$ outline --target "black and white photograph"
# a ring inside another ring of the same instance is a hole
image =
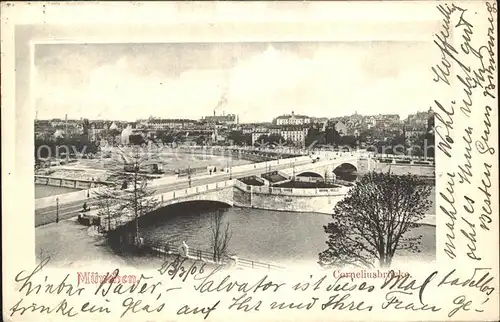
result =
[[[421,52],[423,58],[432,43],[367,41],[363,42],[248,42],[224,43],[34,44],[33,102],[35,109],[35,217],[37,254],[40,260],[49,255],[53,263],[69,263],[81,259],[115,261],[119,252],[120,259],[143,264],[184,247],[189,257],[250,268],[281,269],[302,260],[325,266],[390,267],[392,262],[409,258],[432,262],[435,256],[435,205],[434,114],[413,86],[416,78],[425,78],[427,60],[408,62],[409,53]]]

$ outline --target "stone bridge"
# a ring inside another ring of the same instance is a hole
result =
[[[176,204],[193,201],[210,201],[223,203],[229,206],[234,206],[264,209],[270,209],[281,210],[304,212],[321,212],[326,205],[331,212],[332,205],[342,199],[349,190],[347,187],[324,189],[270,188],[248,186],[237,179],[232,179],[225,181],[162,193],[149,198],[156,200],[158,203],[156,210]],[[113,230],[118,227],[126,225],[134,220],[134,214],[130,213],[123,213],[120,217],[112,218],[108,223],[108,218],[101,216],[101,228],[105,230],[109,229]],[[94,210],[88,213],[89,216],[98,216],[98,210]],[[149,213],[144,213],[139,216],[144,216]],[[246,195],[240,193],[245,191]],[[262,197],[267,194],[269,197]]]
[[[238,178],[254,175],[260,175],[269,172],[276,171],[280,171],[283,176],[288,177],[301,174],[308,172],[312,172],[323,177],[325,173],[330,173],[336,168],[344,164],[350,164],[357,168],[359,155],[355,153],[324,151],[320,151],[310,155],[288,158],[237,166],[226,169],[224,173],[219,173],[212,175],[207,174],[193,177],[193,180],[206,181],[195,185],[204,186],[217,182],[222,182],[227,179]],[[35,209],[38,211],[45,211],[42,209],[49,209],[55,213],[56,205],[60,206],[66,204],[66,208],[76,209],[81,206],[84,201],[89,201],[95,193],[102,189],[98,187],[73,192],[65,194],[51,196],[35,200]],[[188,186],[189,178],[173,178],[166,177],[152,181],[148,186],[153,187],[161,192],[178,190],[179,185]]]
[[[280,171],[281,174],[286,177],[299,176],[305,174],[313,174],[320,177],[325,178],[325,175],[331,176],[333,172],[337,169],[341,168],[349,168],[353,171],[358,171],[359,167],[358,160],[359,162],[359,157],[353,154],[351,155],[343,155],[338,153],[332,152],[331,154],[325,155],[316,162],[302,165],[286,169]]]
[[[233,189],[236,179],[225,181],[183,189],[161,193],[149,198],[157,201],[158,203],[156,210],[175,204],[193,201],[211,201],[223,203],[230,206],[234,206],[234,196]],[[120,217],[112,218],[110,223],[108,223],[108,218],[101,217],[104,222],[100,223],[105,230],[109,228],[112,230],[117,228],[117,227],[125,225],[134,220],[134,214],[130,213],[123,213]],[[98,210],[94,210],[88,213],[88,216],[98,216]],[[147,215],[147,213],[139,215],[142,216]]]

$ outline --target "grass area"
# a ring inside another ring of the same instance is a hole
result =
[[[288,179],[282,176],[277,173],[270,174],[268,173],[266,174],[264,174],[261,176],[272,183],[278,182]]]
[[[261,182],[254,178],[244,178],[246,179],[241,179],[242,182],[248,185],[255,186],[262,186],[265,184]]]

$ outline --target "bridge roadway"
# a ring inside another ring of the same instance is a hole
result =
[[[246,170],[249,165],[233,167],[231,173],[220,173],[213,175],[206,175],[199,177],[193,176],[191,179],[191,187],[200,186],[222,181],[229,180],[231,176],[234,178],[240,178],[255,175],[260,175],[266,172],[286,169],[292,166],[299,166],[311,163],[311,157],[295,157],[296,161],[289,159],[281,159],[282,164],[276,164],[271,161],[252,164],[257,167]],[[81,210],[84,202],[86,201],[88,206],[92,208],[97,205],[97,200],[90,198],[84,201],[80,200],[59,205],[59,220],[67,219],[76,216]],[[179,179],[178,180],[162,183],[162,179],[155,180],[149,185],[152,189],[156,190],[157,194],[188,188],[189,186],[189,181],[187,178]],[[56,205],[35,209],[35,227],[56,221],[57,213]]]

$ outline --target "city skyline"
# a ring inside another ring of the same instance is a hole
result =
[[[238,114],[241,123],[266,122],[277,116],[291,113],[330,118],[348,115],[356,112],[362,115],[397,114],[403,119],[409,114],[427,110],[429,102],[414,90],[415,80],[431,77],[424,63],[427,59],[407,61],[405,53],[421,52],[428,56],[427,43],[417,42],[339,42],[331,43],[307,42],[241,43],[130,44],[65,44],[37,45],[35,52],[35,108],[39,119],[62,118],[66,113],[72,118],[107,119],[133,121],[150,117],[198,119],[203,116],[213,115],[215,109],[217,114]],[[227,104],[216,108],[222,99]]]
[[[132,122],[150,119],[171,120],[180,120],[201,121],[206,116],[211,116],[209,115],[204,115],[197,118],[186,118],[182,117],[176,118],[165,118],[154,116],[154,115],[147,118],[140,118],[133,120],[120,119],[100,118],[96,118],[92,119],[85,117],[75,118],[70,115],[67,115],[67,119],[73,121],[86,119],[90,121],[106,121],[111,122],[115,121],[120,122]],[[350,114],[340,115],[331,117],[325,116],[303,115],[313,119],[319,119],[328,118],[329,120],[343,118],[347,118],[351,116],[358,115],[364,117],[368,117],[382,115],[397,115],[400,117],[400,121],[404,121],[406,119],[410,116],[420,113],[428,112],[430,110],[422,110],[409,114],[404,118],[399,113],[384,114],[380,113],[376,114],[361,114],[356,111]],[[291,115],[291,112],[272,117],[271,119],[264,119],[259,121],[253,122],[239,122],[239,124],[266,123],[271,123],[278,117],[283,116],[287,116]],[[66,118],[66,114],[61,116],[57,116],[50,118],[40,118],[36,116],[35,117],[37,121],[59,120],[63,120]],[[231,113],[226,113],[227,115]]]

